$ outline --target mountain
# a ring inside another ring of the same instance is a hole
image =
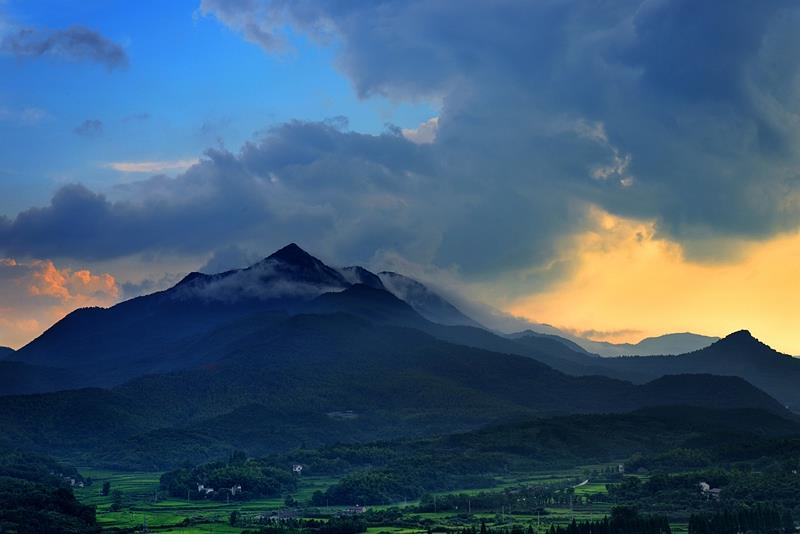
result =
[[[326,292],[343,290],[351,285],[340,272],[326,265],[294,244],[290,244],[249,268],[216,274],[191,273],[170,289],[125,301],[109,308],[85,308],[74,311],[13,355],[14,360],[37,366],[68,369],[86,377],[82,386],[107,386],[121,383],[128,379],[150,373],[165,372],[200,364],[201,360],[182,353],[181,349],[193,340],[222,325],[253,314],[268,311],[287,313]]]
[[[755,338],[746,329],[731,334],[707,347],[690,353],[674,356],[659,356],[608,358],[603,360],[604,365],[621,372],[632,372],[646,380],[665,375],[687,373],[710,373],[721,375],[741,377],[758,387],[766,391],[785,404],[796,410],[800,408],[800,360],[778,352]]]
[[[377,323],[414,327],[445,341],[497,352],[527,356],[567,373],[587,375],[601,373],[594,358],[546,338],[511,340],[484,330],[446,301],[420,283],[396,273],[381,273],[380,277],[359,266],[336,269],[329,267],[293,243],[248,268],[215,274],[191,273],[172,288],[123,302],[107,309],[91,308],[76,310],[12,356],[29,367],[10,368],[4,384],[0,382],[0,393],[37,393],[80,386],[105,387],[116,385],[145,374],[169,372],[211,363],[217,359],[216,354],[198,350],[186,351],[210,332],[252,315],[269,313],[277,317],[301,313],[348,313]],[[52,380],[50,369],[62,369],[68,379]],[[430,320],[437,317],[443,324]],[[605,373],[616,376],[613,370]]]
[[[683,404],[718,409],[745,408],[762,409],[786,417],[783,406],[741,379],[700,375],[667,377],[642,385],[596,376],[576,377],[563,374],[527,357],[497,353],[444,342],[417,329],[376,324],[347,313],[250,316],[210,333],[184,349],[211,363],[179,371],[142,377],[109,390],[86,389],[38,395],[0,397],[0,445],[9,444],[76,459],[102,459],[122,465],[160,468],[182,460],[212,457],[230,449],[246,447],[250,453],[292,449],[299,443],[311,445],[426,435],[465,430],[508,419],[548,414],[621,412],[669,404]],[[364,285],[348,289],[358,296]]]
[[[224,335],[215,337],[209,346],[209,335],[222,330],[229,336],[252,316],[273,325],[292,315],[346,313],[379,324],[414,328],[450,344],[531,358],[561,372],[577,376],[600,375],[642,383],[666,374],[728,372],[717,366],[691,366],[660,369],[635,363],[615,362],[588,353],[566,338],[529,332],[505,337],[475,326],[469,318],[424,285],[396,273],[383,272],[378,276],[358,266],[333,269],[292,243],[250,267],[216,274],[191,273],[170,289],[120,303],[108,309],[92,308],[76,310],[10,357],[26,365],[6,365],[0,385],[0,394],[36,393],[77,387],[118,385],[142,375],[177,371],[216,363],[230,342]],[[751,379],[749,373],[739,373],[744,379]],[[429,320],[436,316],[442,323]]]
[[[445,325],[458,325],[484,328],[480,324],[464,314],[452,304],[424,285],[413,279],[392,271],[384,271],[377,274],[385,287],[395,295],[409,304],[421,315],[432,322]]]
[[[631,356],[676,355],[695,351],[706,347],[719,340],[718,337],[705,336],[691,333],[672,333],[659,336],[646,338],[634,344],[628,343],[614,344],[614,343],[594,341],[582,338],[577,343],[590,352],[606,357]]]
[[[12,349],[8,347],[0,346],[0,360],[12,358],[15,352],[14,349]]]

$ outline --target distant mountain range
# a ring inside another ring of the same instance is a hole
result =
[[[673,333],[643,339],[637,343],[625,343],[617,344],[606,342],[594,341],[582,338],[576,342],[586,350],[604,357],[633,356],[676,355],[695,351],[707,347],[721,338],[688,333]]]
[[[12,349],[8,347],[0,346],[0,360],[11,357],[14,353],[15,351]]]
[[[548,414],[623,412],[654,406],[687,405],[718,409],[758,409],[789,417],[783,405],[749,383],[752,366],[730,366],[729,357],[744,361],[770,350],[737,334],[697,353],[679,357],[601,358],[558,336],[532,333],[504,336],[484,329],[426,286],[396,273],[375,274],[358,266],[334,269],[292,244],[247,268],[215,274],[191,273],[170,289],[108,307],[76,310],[0,364],[0,392],[7,394],[51,393],[0,397],[0,445],[14,443],[45,452],[115,458],[130,454],[132,463],[164,466],[181,456],[208,457],[241,443],[261,452],[309,444],[389,438],[463,430],[506,419]],[[772,352],[768,356],[783,358],[785,381],[765,381],[763,387],[787,404],[792,394],[785,386],[800,362]],[[153,440],[174,451],[153,453]]]

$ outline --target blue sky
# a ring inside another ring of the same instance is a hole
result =
[[[34,121],[20,117],[0,120],[0,212],[10,216],[31,205],[46,203],[56,188],[65,183],[79,182],[101,190],[127,177],[104,166],[110,162],[163,161],[195,159],[207,148],[217,146],[220,141],[230,150],[237,150],[243,142],[271,125],[293,119],[316,120],[345,115],[352,130],[370,133],[382,132],[386,123],[411,128],[437,114],[430,103],[420,100],[416,103],[398,103],[380,97],[359,100],[350,82],[334,69],[335,43],[321,47],[303,36],[291,35],[291,50],[271,56],[209,16],[199,14],[197,1],[135,2],[92,0],[80,1],[11,1],[0,5],[0,12],[7,25],[58,28],[81,25],[95,30],[123,47],[129,59],[128,67],[111,70],[102,65],[51,58],[21,58],[0,54],[0,106],[13,115],[36,109],[44,115]],[[102,121],[102,133],[86,138],[72,131],[87,119]]]

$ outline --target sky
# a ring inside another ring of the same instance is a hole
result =
[[[632,341],[679,330],[719,336],[744,328],[781,351],[800,355],[800,272],[800,43],[800,7],[795,1],[575,0],[426,1],[204,0],[160,2],[4,0],[0,6],[0,344],[19,348],[75,307],[110,304],[170,285],[190,271],[242,267],[293,241],[332,264],[397,269],[467,299],[484,302],[517,317],[554,326],[598,340]]]

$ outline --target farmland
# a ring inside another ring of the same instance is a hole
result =
[[[104,528],[125,531],[142,530],[146,524],[148,531],[157,532],[189,534],[194,533],[241,533],[246,527],[228,525],[231,512],[239,512],[244,519],[286,511],[285,496],[244,501],[234,501],[202,499],[178,499],[164,495],[159,486],[160,472],[127,472],[104,470],[80,469],[81,475],[92,480],[92,485],[74,490],[76,495],[83,503],[96,506],[98,524]],[[589,503],[547,507],[538,514],[499,509],[490,511],[482,510],[473,512],[457,510],[426,512],[420,511],[420,500],[370,506],[366,515],[392,517],[383,524],[370,524],[367,532],[375,534],[380,532],[397,533],[424,532],[430,527],[457,527],[467,524],[484,522],[488,525],[499,526],[523,525],[532,526],[535,532],[545,532],[551,523],[567,524],[574,518],[578,520],[598,519],[609,513],[611,505],[607,503]],[[484,492],[514,491],[514,488],[558,485],[568,488],[588,469],[596,466],[584,468],[542,472],[505,477],[493,488],[473,488],[432,494],[439,500],[455,494],[478,495]],[[291,515],[326,518],[344,511],[345,506],[305,507],[315,491],[323,491],[336,482],[336,478],[305,476],[300,480],[297,491],[291,495],[301,505]],[[576,501],[581,497],[606,493],[605,483],[589,483],[574,490]],[[100,495],[104,481],[109,483],[111,492],[118,491],[122,493],[122,510],[112,511],[112,495]]]

